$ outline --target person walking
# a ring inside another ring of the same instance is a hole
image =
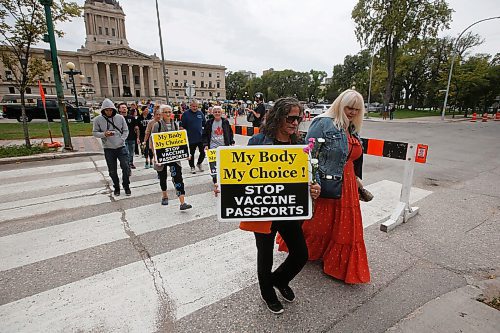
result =
[[[248,113],[252,113],[253,115],[252,126],[255,127],[260,127],[265,117],[266,112],[265,107],[263,101],[263,94],[259,92],[257,93],[256,93],[254,97],[257,104],[257,105],[253,110],[245,107],[245,109]]]
[[[302,220],[280,220],[269,222],[241,222],[239,227],[243,230],[253,231],[255,236],[257,251],[257,272],[261,296],[269,310],[276,315],[284,312],[283,304],[278,300],[274,287],[278,290],[285,301],[292,303],[295,299],[295,295],[289,284],[296,275],[302,270],[308,259],[307,248],[301,226]],[[268,115],[266,122],[261,129],[261,133],[254,136],[249,140],[248,145],[288,145],[301,143],[298,133],[298,126],[302,119],[304,109],[297,99],[290,97],[278,99]],[[289,250],[289,254],[285,261],[272,273],[274,243],[277,231],[281,235]],[[319,194],[319,184],[310,185],[310,194],[314,200]]]
[[[180,210],[186,210],[192,208],[192,205],[185,202],[185,188],[183,180],[181,162],[181,161],[169,163],[162,165],[157,164],[155,159],[154,167],[157,172],[159,177],[162,194],[161,205],[168,205],[167,182],[167,173],[169,169],[173,184],[180,202]],[[158,133],[178,130],[178,125],[172,120],[172,107],[169,105],[161,105],[158,112],[161,114],[161,119],[153,125],[151,133]],[[152,143],[150,148],[154,149]]]
[[[108,173],[113,182],[115,196],[120,196],[120,188],[119,179],[117,171],[117,160],[119,161],[122,172],[122,182],[123,188],[127,196],[131,196],[130,183],[130,170],[128,158],[128,152],[125,146],[125,142],[128,135],[128,127],[124,117],[118,114],[115,106],[110,99],[104,99],[101,106],[101,114],[94,119],[93,124],[93,136],[101,139],[104,150],[105,159],[108,169]]]
[[[309,128],[306,138],[324,139],[325,141],[321,147],[318,158],[319,162],[319,178],[321,186],[320,198],[316,200],[313,218],[306,220],[302,226],[308,249],[309,260],[322,260],[324,273],[349,284],[370,283],[370,275],[366,250],[363,235],[363,229],[358,190],[357,177],[362,178],[362,159],[363,153],[361,141],[359,134],[363,121],[364,107],[363,97],[355,90],[347,90],[342,92],[325,113],[314,118]],[[285,237],[278,241],[280,251],[287,251]]]
[[[129,165],[131,169],[136,169],[136,168],[133,162],[136,145],[140,144],[138,136],[139,128],[138,123],[134,116],[128,113],[127,103],[121,102],[118,106],[119,113],[125,118],[127,124],[128,130],[128,136],[125,142],[125,146],[127,147]]]
[[[388,119],[393,120],[394,118],[395,107],[394,103],[390,103],[389,106],[389,116],[390,118]]]
[[[180,124],[180,128],[186,130],[189,143],[190,155],[189,164],[191,169],[191,173],[196,174],[195,166],[194,162],[196,149],[198,148],[199,152],[199,155],[197,163],[197,168],[200,172],[204,171],[202,165],[202,163],[205,157],[205,153],[202,140],[203,131],[206,121],[204,114],[198,110],[198,100],[192,100],[190,105],[190,109],[185,112],[182,116]]]
[[[228,120],[222,117],[223,108],[217,105],[212,108],[212,118],[208,120],[205,126],[202,138],[203,144],[205,150],[210,149],[215,149],[220,146],[229,146],[235,144],[233,132]],[[216,175],[213,175],[212,177],[214,185],[217,180]]]
[[[159,108],[159,107],[154,109],[153,117],[152,118],[147,125],[144,138],[146,146],[146,154],[145,152],[146,157],[145,168],[147,169],[153,167],[153,153],[151,137],[151,132],[154,125],[161,119],[161,114]],[[149,164],[148,166],[148,161],[147,159],[149,156]]]

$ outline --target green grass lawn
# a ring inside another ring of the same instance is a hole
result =
[[[24,139],[22,123],[0,123],[0,140],[11,140]],[[69,122],[70,136],[92,136],[92,123],[74,122]],[[35,123],[28,123],[29,135],[31,139],[44,138],[49,138],[47,123],[39,122]],[[61,124],[60,122],[52,122],[50,125],[53,137],[62,137]]]
[[[395,119],[418,118],[419,117],[440,116],[441,115],[441,111],[430,111],[414,110],[410,110],[406,109],[402,110],[399,109],[395,111],[394,116]],[[382,118],[382,114],[375,112],[372,112],[368,113],[369,118],[370,117],[377,118]],[[451,112],[447,112],[446,115],[450,115],[453,113]],[[456,116],[461,114],[459,112],[455,112]],[[389,119],[389,114],[388,117]]]

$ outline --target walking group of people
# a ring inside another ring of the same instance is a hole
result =
[[[276,314],[284,313],[284,308],[277,295],[276,289],[285,301],[292,302],[297,298],[289,284],[305,265],[308,260],[322,260],[324,273],[348,284],[369,283],[370,277],[366,249],[364,244],[359,192],[361,188],[363,154],[360,134],[365,110],[363,98],[356,90],[345,90],[333,103],[327,111],[313,120],[307,133],[306,140],[324,142],[318,155],[318,171],[313,177],[315,181],[310,184],[309,194],[314,201],[314,212],[312,218],[304,221],[298,220],[262,222],[240,222],[240,229],[254,232],[257,251],[257,272],[261,297],[270,311]],[[185,192],[180,161],[159,166],[154,160],[152,143],[150,139],[151,133],[155,133],[185,129],[188,135],[190,155],[189,164],[191,172],[203,171],[202,163],[205,157],[205,149],[214,149],[220,146],[234,145],[234,135],[227,119],[222,118],[223,109],[219,106],[214,106],[211,111],[212,117],[208,120],[198,108],[198,101],[193,101],[178,124],[172,115],[173,109],[168,104],[155,107],[152,116],[140,114],[136,122],[128,122],[125,108],[120,105],[120,116],[111,101],[107,99],[102,102],[101,115],[94,120],[94,136],[102,139],[109,174],[113,182],[115,195],[119,195],[120,187],[117,171],[117,159],[122,169],[122,184],[126,194],[130,195],[130,168],[133,164],[133,143],[147,143],[146,166],[150,163],[157,170],[162,192],[161,205],[168,205],[167,186],[167,170],[169,170],[182,210],[192,208],[185,201]],[[267,113],[264,107],[262,94],[256,94],[256,109],[246,111],[253,114],[252,124],[260,127],[260,131],[249,140],[248,145],[292,145],[305,143],[298,133],[298,127],[303,118],[304,112],[303,105],[293,97],[279,98]],[[283,263],[272,272],[274,243],[278,243],[278,249],[289,253]],[[195,153],[198,148],[199,154],[195,167]],[[129,134],[133,130],[136,136]]]
[[[185,202],[185,188],[182,173],[182,166],[180,161],[164,164],[158,164],[155,159],[152,134],[185,129],[188,137],[190,156],[188,160],[192,174],[204,171],[202,164],[206,155],[204,150],[217,148],[222,145],[234,145],[234,136],[228,121],[222,118],[222,110],[221,106],[215,106],[212,113],[213,117],[207,122],[205,115],[198,108],[198,101],[194,100],[190,103],[190,108],[183,113],[183,117],[178,121],[174,118],[172,106],[164,104],[152,106],[151,110],[147,104],[142,107],[141,113],[137,116],[137,107],[134,102],[129,110],[126,103],[120,103],[117,108],[111,100],[105,99],[102,103],[100,115],[94,119],[93,130],[93,135],[102,140],[109,175],[113,182],[115,197],[120,195],[120,184],[118,174],[118,162],[122,171],[122,186],[127,196],[131,196],[130,183],[131,169],[136,169],[134,162],[134,155],[140,145],[145,157],[145,168],[154,168],[157,172],[162,193],[161,204],[168,205],[167,183],[168,171],[170,171],[171,178],[180,203],[180,210],[189,209],[193,206]],[[195,158],[196,148],[199,152],[195,170]]]

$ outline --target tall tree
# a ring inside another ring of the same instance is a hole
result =
[[[310,84],[307,90],[307,100],[311,102],[311,98],[316,100],[319,96],[320,91],[320,87],[323,81],[327,75],[326,72],[322,71],[318,71],[311,69],[309,73],[310,75]]]
[[[396,60],[399,48],[408,41],[418,38],[435,37],[440,30],[448,27],[452,12],[445,0],[359,0],[352,12],[352,17],[356,25],[355,34],[361,45],[373,49],[380,49],[384,51],[388,75],[385,85],[384,103],[389,103],[391,99],[396,67]]]
[[[10,70],[14,78],[13,83],[20,93],[24,136],[26,145],[31,148],[25,109],[25,96],[26,88],[30,85],[34,85],[36,79],[51,68],[43,59],[32,57],[31,50],[33,46],[42,41],[43,36],[47,31],[44,8],[38,0],[0,0],[0,36],[1,34],[0,45],[1,58],[5,67]],[[61,22],[69,21],[75,17],[81,16],[81,9],[76,3],[63,0],[55,1],[52,6],[53,20],[54,24]],[[63,36],[62,30],[55,30],[59,37]]]

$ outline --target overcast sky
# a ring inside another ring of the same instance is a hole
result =
[[[359,52],[360,48],[354,33],[354,24],[350,13],[358,0],[171,0],[159,0],[159,6],[165,55],[165,59],[227,66],[229,71],[250,70],[260,76],[264,70],[272,67],[276,70],[291,69],[299,71],[324,70],[330,77],[334,64],[342,63],[345,56]],[[130,47],[149,55],[156,53],[160,57],[160,50],[155,5],[155,0],[122,0],[120,3],[126,16],[127,39]],[[494,16],[500,16],[500,0],[448,0],[448,4],[455,10],[450,29],[441,34],[455,37],[470,24],[481,19]],[[482,52],[492,54],[500,52],[500,19],[480,23],[470,29],[473,33],[480,34],[485,40],[484,44],[474,49],[473,53]],[[85,43],[85,38],[83,17],[61,26],[66,33],[65,38],[57,40],[58,49],[63,50],[74,51]],[[75,0],[83,6],[85,0]]]

